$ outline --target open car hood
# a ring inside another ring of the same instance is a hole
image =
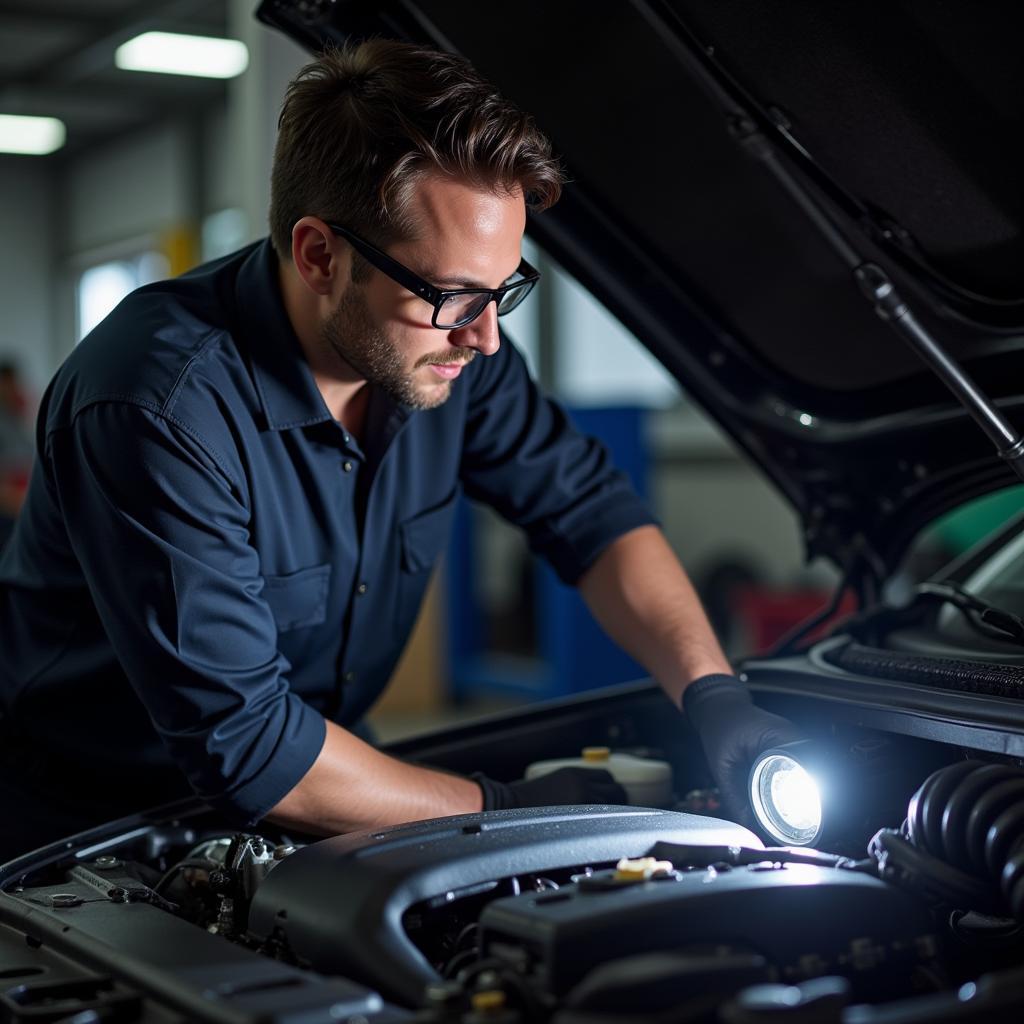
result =
[[[1024,135],[1024,66],[1018,51],[1022,15],[1010,4],[980,13],[975,3],[902,0],[882,6],[740,0],[594,3],[522,1],[498,11],[467,0],[263,0],[258,16],[312,50],[331,40],[378,34],[406,38],[460,53],[537,119],[566,163],[572,183],[557,206],[530,221],[530,233],[629,327],[790,500],[802,517],[809,556],[823,555],[851,573],[860,562],[875,581],[891,572],[914,535],[936,516],[968,499],[1014,482],[1013,472],[946,387],[866,301],[838,247],[884,269],[919,320],[1013,423],[1024,424],[1020,363],[1024,345]]]

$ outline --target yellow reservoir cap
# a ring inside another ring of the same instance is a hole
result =
[[[668,861],[658,860],[652,856],[635,859],[623,858],[618,862],[614,876],[617,881],[644,881],[656,876],[668,874],[673,871],[673,864]]]
[[[584,747],[581,753],[584,761],[589,762],[605,762],[609,760],[611,753],[610,748],[602,746]]]
[[[506,997],[504,992],[500,990],[484,990],[471,994],[471,1006],[474,1011],[484,1013],[504,1009],[506,1002]]]

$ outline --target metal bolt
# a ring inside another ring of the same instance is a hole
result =
[[[82,898],[74,894],[66,893],[59,893],[50,895],[49,900],[52,907],[57,908],[66,908],[79,906],[83,902]]]
[[[489,970],[481,973],[477,979],[477,984],[478,990],[488,990],[497,989],[500,984],[500,977],[495,971]]]
[[[453,1007],[459,1004],[464,994],[462,986],[455,982],[440,982],[428,986],[425,993],[426,999],[430,1005],[437,1008],[444,1007]]]
[[[111,870],[120,867],[121,863],[120,859],[112,855],[103,855],[96,858],[93,866],[100,870]]]

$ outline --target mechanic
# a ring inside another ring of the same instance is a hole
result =
[[[793,725],[755,707],[723,655],[687,577],[649,513],[598,443],[576,432],[561,409],[539,393],[515,348],[500,339],[497,317],[522,301],[538,276],[520,256],[527,204],[540,211],[558,198],[563,178],[547,142],[531,121],[458,58],[381,39],[325,54],[302,71],[285,94],[273,167],[269,240],[128,296],[72,353],[47,390],[37,426],[37,460],[24,509],[0,562],[3,835],[0,858],[193,790],[243,824],[262,819],[325,834],[484,809],[623,800],[607,773],[571,769],[539,780],[506,784],[478,775],[467,778],[392,759],[358,736],[360,721],[388,680],[411,628],[460,491],[494,506],[586,601],[606,632],[647,669],[696,725],[716,776],[739,807],[746,768],[759,749],[794,737]]]

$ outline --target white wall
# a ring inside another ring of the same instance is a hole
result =
[[[73,162],[66,175],[68,221],[63,246],[68,254],[76,256],[86,251],[157,232],[194,216],[190,186],[193,158],[186,132],[178,124],[161,124],[147,131],[90,151]]]
[[[239,192],[238,173],[230,140],[228,111],[227,104],[218,104],[207,112],[203,124],[202,141],[204,149],[202,192],[202,213],[206,215],[228,208],[238,206],[241,198]]]
[[[228,26],[230,35],[245,42],[249,49],[250,65],[243,75],[228,84],[228,116],[225,128],[225,139],[231,151],[230,171],[234,180],[237,201],[228,205],[237,205],[246,212],[250,241],[268,234],[267,216],[270,194],[270,175],[279,113],[287,84],[311,58],[309,54],[281,33],[270,29],[253,18],[253,3],[249,0],[230,0]]]
[[[658,407],[670,406],[679,398],[679,385],[650,353],[640,345],[636,338],[576,281],[549,260],[545,267],[547,279],[546,286],[556,290],[555,315],[554,319],[556,386],[562,398],[574,406],[631,404]]]
[[[55,213],[53,199],[53,172],[46,163],[34,157],[0,157],[0,310],[0,355],[11,355],[17,360],[34,395],[39,396],[49,379],[54,363],[53,300],[53,242]]]

